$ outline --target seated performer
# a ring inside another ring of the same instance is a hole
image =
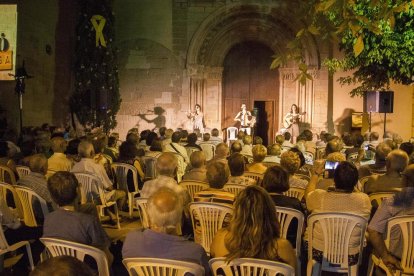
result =
[[[251,129],[252,125],[251,125],[253,120],[251,112],[247,110],[246,106],[247,105],[243,103],[241,106],[241,111],[238,112],[234,119],[234,121],[239,121],[241,124],[239,131],[241,132],[242,131],[246,132],[246,134],[250,135],[251,133]]]

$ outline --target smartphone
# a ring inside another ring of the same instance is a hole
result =
[[[325,167],[324,178],[333,178],[333,175],[335,170],[339,163],[339,162],[326,161],[325,163]]]

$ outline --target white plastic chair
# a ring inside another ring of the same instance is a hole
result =
[[[8,184],[15,185],[17,184],[15,175],[13,171],[8,167],[6,166],[0,165],[0,181]]]
[[[408,215],[406,216],[402,216],[394,217],[388,220],[387,227],[387,233],[385,242],[387,249],[390,246],[391,234],[394,227],[399,227],[401,231],[403,244],[403,250],[402,254],[401,263],[402,271],[397,270],[395,274],[389,271],[388,269],[380,259],[374,255],[372,255],[372,261],[368,271],[368,275],[372,275],[373,271],[373,265],[374,263],[380,267],[386,272],[387,276],[396,275],[414,275],[414,215]]]
[[[302,201],[303,198],[305,193],[305,190],[301,188],[292,187],[287,191],[283,193],[283,194],[290,197],[296,198],[300,201]]]
[[[134,210],[134,199],[140,192],[139,193],[138,182],[138,174],[137,169],[133,166],[128,164],[122,163],[113,163],[112,162],[111,167],[116,178],[118,189],[124,190],[127,194],[128,198],[128,203],[129,217],[132,218],[133,208]],[[128,173],[131,173],[134,187],[134,191],[129,191],[128,186]]]
[[[128,271],[129,275],[148,276],[182,276],[191,274],[197,276],[204,276],[204,268],[200,265],[194,263],[175,260],[154,258],[126,258],[122,261]]]
[[[209,188],[209,184],[201,181],[183,180],[178,184],[187,190],[192,200],[193,200],[193,197],[196,193]]]
[[[16,170],[18,174],[19,178],[21,178],[29,174],[30,172],[30,168],[26,166],[16,166]]]
[[[108,208],[113,206],[117,220],[117,228],[119,229],[121,228],[120,224],[118,208],[115,201],[108,201],[106,198],[105,192],[102,186],[101,182],[99,178],[91,174],[85,173],[74,173],[78,181],[80,186],[81,196],[81,203],[91,202],[96,204],[99,216],[101,219],[104,215],[104,209]],[[101,204],[97,204],[95,197],[99,195],[100,203]]]
[[[239,193],[247,187],[248,186],[243,185],[231,184],[225,184],[223,188],[224,190],[229,192],[235,195],[235,197],[237,197]]]
[[[26,250],[30,266],[30,269],[33,270],[34,268],[33,258],[32,256],[31,247],[29,241],[21,241],[11,245],[9,245],[4,235],[3,229],[4,228],[0,227],[0,262],[3,262],[4,254],[15,251],[20,248],[24,246],[26,247]],[[0,268],[4,268],[2,264],[0,264]]]
[[[288,276],[295,276],[294,268],[286,264],[279,262],[259,259],[247,258],[243,258],[235,259],[228,263],[224,257],[219,258],[212,258],[209,262],[212,272],[214,276],[223,275],[221,272],[219,275],[218,270],[220,269],[223,271],[225,276],[234,276],[232,275],[241,276],[262,275],[271,276],[281,275]]]
[[[212,160],[215,155],[215,153],[216,145],[213,144],[209,142],[203,142],[199,144],[199,145],[204,153],[206,157],[206,161]]]
[[[305,163],[308,164],[312,165],[314,160],[315,160],[314,158],[314,154],[312,152],[306,151],[302,153],[304,154],[303,155],[305,159]]]
[[[19,218],[23,219],[24,216],[23,211],[22,203],[21,203],[19,198],[13,185],[4,182],[0,182],[0,197],[2,197],[4,201],[7,205],[7,195],[8,193],[12,195],[14,204],[15,207],[11,206],[8,205],[9,208],[14,209],[18,212]]]
[[[354,163],[358,160],[359,153],[357,152],[352,153],[348,154],[347,161]]]
[[[296,242],[294,246],[296,253],[298,268],[298,275],[301,275],[300,271],[301,265],[301,246],[303,229],[305,218],[303,213],[297,210],[289,208],[276,206],[276,212],[280,227],[281,237],[286,239],[287,237],[289,227],[293,219],[296,219],[297,221]]]
[[[209,255],[210,250],[210,246],[213,239],[217,231],[222,228],[226,217],[229,218],[233,213],[233,208],[222,204],[217,203],[203,202],[194,202],[189,205],[193,228],[194,231],[195,241],[198,241]],[[198,222],[200,226],[201,234],[196,231],[196,226]]]
[[[41,207],[41,208],[43,215],[43,219],[49,212],[46,201],[31,189],[25,187],[21,187],[17,186],[15,189],[23,208],[23,218],[24,222],[27,226],[34,227],[39,226],[39,224],[37,223],[33,208],[33,205],[34,199],[37,200]]]
[[[142,227],[145,228],[149,228],[149,218],[147,212],[147,202],[148,198],[135,198],[136,206],[138,209],[139,215],[141,219]]]
[[[260,185],[263,179],[264,175],[264,174],[257,173],[251,172],[244,172],[243,176],[254,179],[255,181],[256,179],[256,184],[259,185]]]
[[[99,276],[110,276],[108,260],[105,253],[101,250],[95,247],[87,245],[55,238],[40,238],[41,241],[45,246],[52,257],[63,256],[72,256],[76,258],[81,261],[84,261],[85,256],[88,255],[92,257],[96,262],[98,270]]]
[[[188,157],[190,157],[193,152],[200,151],[200,149],[193,147],[185,147],[187,154]]]
[[[230,147],[231,141],[235,141],[237,140],[237,136],[238,132],[239,131],[237,127],[228,127],[226,131],[227,135],[226,136],[227,143]]]
[[[373,193],[368,195],[372,205],[373,206],[377,207],[381,205],[381,204],[384,199],[393,197],[395,194],[395,192],[381,192],[377,193]]]
[[[157,165],[157,159],[156,157],[148,156],[142,156],[141,159],[145,169],[144,171],[145,175],[145,181],[155,179],[157,176],[156,163]]]
[[[307,276],[320,275],[321,271],[327,271],[339,273],[348,273],[348,275],[358,275],[358,268],[361,263],[364,237],[367,224],[367,220],[360,215],[332,212],[323,213],[313,214],[308,217],[308,253]],[[316,223],[319,223],[323,234],[324,247],[322,263],[319,263],[312,258],[313,239],[313,232]],[[359,227],[360,232],[359,239],[359,258],[357,264],[350,267],[348,263],[349,249],[349,243],[353,230]]]

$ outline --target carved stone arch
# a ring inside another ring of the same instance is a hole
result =
[[[191,39],[187,54],[186,67],[187,71],[189,94],[189,108],[198,102],[204,106],[208,103],[216,103],[219,109],[209,114],[205,112],[205,116],[211,121],[205,122],[212,127],[221,128],[222,92],[222,72],[224,59],[231,48],[240,43],[247,41],[254,41],[262,43],[268,47],[275,53],[282,53],[285,49],[286,42],[292,40],[300,29],[304,27],[303,23],[294,17],[295,4],[284,5],[277,3],[245,4],[227,4],[213,12],[201,23]],[[313,89],[313,84],[309,84],[307,89],[290,85],[288,89],[281,87],[280,91],[282,99],[279,103],[279,118],[286,111],[289,99],[283,101],[284,94],[296,94],[294,101],[302,106],[306,105],[306,109],[310,113],[313,106],[311,101],[314,96],[313,91],[307,92]],[[321,64],[319,51],[315,39],[303,40],[305,61],[309,67],[318,70]],[[297,71],[295,64],[290,64],[285,68],[280,68],[281,85],[287,82],[286,74]],[[312,118],[307,118],[309,122],[312,126]]]

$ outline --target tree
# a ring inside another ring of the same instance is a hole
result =
[[[388,0],[365,0],[361,1],[349,0],[304,0],[298,16],[304,17],[305,27],[297,32],[296,38],[287,45],[287,52],[274,58],[272,69],[284,64],[287,60],[295,60],[299,65],[300,72],[297,77],[302,83],[311,77],[307,72],[307,67],[303,60],[303,47],[301,41],[308,36],[315,36],[323,42],[328,41],[339,46],[340,50],[344,53],[344,57],[340,59],[336,58],[325,60],[324,64],[332,73],[338,70],[353,71],[352,76],[340,78],[339,83],[344,84],[357,84],[358,86],[350,91],[351,96],[359,95],[368,90],[388,89],[390,81],[407,85],[414,82],[414,1]]]
[[[116,50],[114,46],[114,17],[112,11],[110,0],[79,0],[79,18],[76,31],[77,33],[75,70],[75,89],[71,97],[70,103],[72,112],[76,114],[79,120],[84,126],[97,127],[102,127],[106,133],[116,127],[116,114],[119,110],[121,101],[119,91],[119,85]]]

